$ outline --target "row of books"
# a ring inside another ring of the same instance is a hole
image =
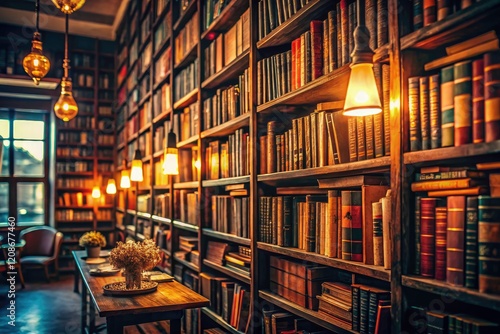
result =
[[[60,206],[86,206],[93,205],[94,201],[92,197],[90,192],[88,193],[84,194],[81,192],[65,192],[58,196],[57,204]],[[93,182],[89,188],[89,192],[93,184]],[[58,178],[58,180],[68,180],[64,179]]]
[[[198,205],[199,201],[199,197],[198,192],[193,192],[185,189],[181,189],[183,190],[174,191],[174,197],[175,203],[179,203],[174,207],[174,218],[178,219],[182,222],[194,225],[198,225],[199,210]]]
[[[153,214],[158,216],[161,217],[171,217],[170,202],[171,199],[170,194],[166,193],[166,194],[155,195],[155,204],[153,212]]]
[[[174,63],[175,65],[179,64],[197,43],[197,36],[199,36],[199,29],[198,12],[195,12],[188,22],[186,23],[175,38],[175,42]]]
[[[242,332],[246,332],[250,325],[250,290],[246,287],[225,277],[219,277],[206,272],[200,273],[201,289],[201,294],[210,300],[210,308],[232,327]]]
[[[93,170],[93,163],[91,162],[73,161],[75,162],[56,162],[56,172],[89,172]]]
[[[164,174],[164,170],[163,166],[164,162],[163,158],[165,157],[161,156],[159,161],[155,160],[153,163],[153,167],[154,171],[153,171],[155,178],[155,186],[168,186],[170,181],[169,179],[169,175]]]
[[[500,111],[492,105],[494,100],[498,98],[498,92],[494,89],[496,82],[494,66],[500,63],[500,52],[491,52],[478,59],[461,61],[453,65],[442,68],[439,74],[421,77],[412,77],[408,79],[409,93],[410,145],[411,151],[424,150],[450,146],[458,146],[470,143],[490,142],[500,139],[500,133],[496,119],[500,116]]]
[[[91,189],[95,184],[94,185],[94,180],[90,178],[57,178],[56,181],[56,186],[59,188],[86,188]]]
[[[93,99],[95,95],[93,90],[85,89],[79,88],[81,89],[75,88],[73,90],[73,96],[76,98],[82,98],[89,99]]]
[[[212,180],[222,178],[235,177],[248,175],[250,171],[250,161],[251,161],[249,145],[249,134],[242,129],[238,129],[235,133],[228,136],[228,140],[226,141],[219,140],[210,142],[205,152],[206,166],[206,179]]]
[[[204,0],[204,5],[203,20],[202,27],[203,25],[203,30],[205,30],[211,25],[214,20],[216,20],[225,7],[230,3],[230,1],[212,0]]]
[[[113,210],[111,209],[99,209],[97,212],[96,216],[97,220],[102,220],[111,221],[113,217]]]
[[[199,281],[198,274],[195,272],[186,267],[181,264],[175,264],[174,267],[174,278],[179,282],[183,284],[194,291],[198,291],[199,285]]]
[[[94,86],[94,76],[92,73],[88,73],[76,72],[74,73],[73,74],[73,80],[74,88],[93,88]]]
[[[155,67],[154,82],[157,83],[161,82],[170,73],[171,67],[170,69],[171,55],[171,47],[169,46],[163,51],[161,55],[158,59],[155,64]]]
[[[76,142],[80,143],[83,145],[87,144],[88,141],[93,139],[93,133],[91,132],[75,132],[59,131],[58,136],[58,142],[64,143],[65,142],[73,143]]]
[[[475,2],[480,0],[468,0],[446,1],[438,1],[434,0],[430,1],[417,0],[413,0],[413,15],[412,17],[413,29],[416,30],[433,23],[444,19],[448,16],[454,13],[469,7]]]
[[[178,101],[192,91],[197,88],[198,84],[197,76],[198,70],[198,59],[197,59],[188,66],[182,70],[175,76],[174,83],[174,101]]]
[[[83,210],[63,209],[65,210],[57,210],[55,213],[55,219],[58,220],[68,220],[82,221],[93,220],[93,212],[91,211]]]
[[[141,45],[146,41],[150,32],[151,28],[151,19],[150,15],[146,15],[146,17],[141,21],[140,34],[140,41]],[[143,5],[148,3],[147,1],[143,1]]]
[[[310,1],[308,0],[303,0],[287,1],[279,0],[277,1],[263,0],[258,2],[258,17],[259,27],[258,34],[260,40],[291,17]]]
[[[101,132],[97,138],[97,144],[100,145],[114,145],[115,140],[114,135],[110,134],[102,134]]]
[[[157,90],[153,93],[154,111],[154,113],[153,118],[154,118],[167,111],[171,109],[171,88],[170,84],[166,83],[160,88],[162,89]]]
[[[279,309],[265,310],[262,310],[262,323],[263,333],[266,334],[282,333],[287,334],[326,334],[331,332],[325,330],[321,327],[303,318],[300,318],[295,315]]]
[[[182,141],[186,140],[199,133],[199,124],[198,119],[199,111],[199,107],[198,103],[194,103],[182,109],[182,113],[180,115],[180,137],[178,137],[178,140]]]
[[[249,197],[237,197],[226,195],[215,195],[211,197],[212,209],[212,230],[232,234],[240,237],[247,238],[249,237]]]
[[[81,157],[92,157],[94,152],[92,147],[63,147],[57,146],[56,149],[56,157],[59,159]]]
[[[169,11],[162,20],[158,27],[156,29],[154,33],[154,48],[155,52],[159,49],[162,43],[171,36],[171,29],[172,15],[171,11]],[[161,8],[160,6],[157,8]]]
[[[248,69],[246,69],[243,74],[238,77],[239,84],[235,85],[232,85],[226,88],[221,88],[217,89],[214,95],[203,101],[204,109],[203,127],[205,130],[222,124],[250,111],[250,93]]]
[[[205,80],[222,70],[226,66],[230,64],[234,60],[242,53],[249,49],[250,45],[250,13],[248,8],[227,32],[219,34],[204,50],[204,66],[203,79]]]
[[[267,196],[259,197],[259,237],[260,241],[285,247],[293,247],[331,257],[361,262],[368,264],[382,266],[390,270],[390,193],[387,186],[375,185],[363,185],[360,190],[341,191],[333,190],[328,191],[328,195],[282,196],[271,197]]]

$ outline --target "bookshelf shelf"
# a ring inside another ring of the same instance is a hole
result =
[[[201,138],[217,137],[221,137],[226,136],[233,133],[238,129],[244,127],[249,126],[250,118],[251,113],[246,113],[239,116],[229,121],[222,124],[206,130],[201,133]]]
[[[127,143],[128,144],[132,143],[134,141],[138,138],[139,133],[137,132],[135,133],[128,138]]]
[[[87,210],[92,210],[93,208],[93,206],[87,206],[69,205],[57,205],[56,204],[55,209],[70,209]],[[102,205],[101,207],[103,207]]]
[[[153,24],[153,29],[156,30],[156,29],[161,23],[164,19],[166,15],[170,10],[170,3],[166,3],[160,14],[156,16],[156,17]]]
[[[311,1],[303,7],[288,20],[280,25],[259,41],[257,43],[257,48],[259,49],[278,46],[289,43],[309,29],[309,22],[325,12],[326,8],[331,5],[331,2],[327,0],[314,0]]]
[[[58,175],[69,176],[93,176],[93,172],[83,171],[81,172],[57,172]],[[67,189],[65,188],[57,188],[60,189]],[[71,188],[66,188],[69,189],[73,189]]]
[[[446,160],[453,163],[453,160],[463,160],[463,156],[471,157],[475,157],[492,155],[500,153],[500,140],[494,142],[475,144],[468,144],[456,147],[447,147],[429,150],[410,152],[404,153],[404,164],[423,165],[441,163],[441,164]]]
[[[172,109],[167,109],[157,116],[153,118],[153,124],[161,123],[162,122],[167,119],[170,115],[172,111]]]
[[[235,24],[241,15],[248,7],[248,1],[244,0],[232,0],[222,11],[219,15],[201,35],[201,40],[209,40],[213,39],[213,35],[219,32],[223,32],[227,30]]]
[[[162,217],[156,215],[152,215],[151,218],[154,222],[160,223],[164,225],[171,225],[172,220],[168,218]]]
[[[339,269],[345,270],[351,272],[378,279],[383,281],[390,282],[390,270],[386,270],[382,267],[364,264],[360,262],[350,261],[335,258],[331,258],[321,255],[294,248],[287,248],[261,242],[257,242],[257,248],[261,250],[274,253],[288,256],[305,261],[309,261]]]
[[[82,160],[86,160],[90,161],[94,160],[94,157],[78,156],[57,156],[56,159],[61,161],[68,160],[77,160],[81,161]]]
[[[401,49],[404,50],[412,48],[431,49],[444,45],[452,43],[464,38],[474,36],[492,29],[498,25],[495,19],[500,12],[500,1],[498,0],[475,2],[468,8],[458,11],[441,20],[420,29],[401,38]]]
[[[246,238],[244,238],[234,235],[217,231],[211,230],[213,229],[203,228],[202,230],[202,234],[210,237],[227,241],[239,244],[241,245],[250,246],[251,242],[251,240]]]
[[[174,105],[174,109],[180,109],[185,107],[197,101],[198,96],[198,88],[196,88],[173,104]]]
[[[237,330],[226,322],[224,319],[213,311],[206,307],[203,307],[201,310],[203,313],[215,322],[225,330],[231,333],[232,334],[245,334],[242,332]]]
[[[173,226],[175,227],[183,230],[192,232],[197,233],[199,232],[199,228],[198,226],[186,223],[176,220],[173,221]]]
[[[190,2],[187,7],[183,14],[178,18],[173,27],[174,32],[176,32],[185,25],[186,22],[191,18],[192,14],[196,11],[197,7],[196,5],[198,1],[194,0],[190,0]]]
[[[189,181],[187,182],[180,182],[174,183],[173,188],[176,189],[197,189],[199,184],[199,182],[197,181]]]
[[[60,147],[67,146],[92,146],[91,143],[86,143],[68,142],[58,142],[57,141],[56,146]]]
[[[248,67],[250,50],[246,50],[235,59],[229,64],[222,69],[222,70],[203,81],[201,87],[205,89],[213,89],[217,87],[231,79],[235,79],[236,75],[241,73]]]
[[[144,241],[146,238],[143,234],[139,233],[136,233],[135,238],[140,241]]]
[[[482,293],[476,290],[468,289],[464,287],[453,286],[444,281],[439,281],[432,279],[428,279],[420,277],[408,276],[402,275],[402,285],[406,287],[412,288],[444,296],[448,298],[479,306],[484,306],[486,303],[491,308],[498,312],[500,311],[500,296]]]
[[[221,265],[219,265],[210,261],[204,258],[203,263],[203,264],[224,274],[240,281],[250,285],[251,283],[251,279],[249,275],[244,275],[231,269]]]
[[[282,308],[287,311],[295,314],[311,322],[315,323],[332,331],[336,333],[343,334],[354,334],[359,332],[354,331],[347,325],[339,321],[335,321],[332,317],[327,317],[323,315],[316,311],[310,310],[299,306],[281,297],[276,295],[269,291],[265,290],[259,290],[259,297],[277,306]]]
[[[145,219],[149,219],[151,218],[151,214],[142,212],[136,212],[137,217]]]
[[[342,176],[357,175],[369,173],[375,173],[388,172],[390,167],[390,157],[388,156],[378,158],[335,165],[299,170],[290,171],[267,174],[261,174],[256,177],[258,181],[274,185],[291,185],[291,182],[306,183],[316,182],[318,178],[325,178],[331,176],[339,177]]]
[[[170,190],[170,186],[168,185],[154,185],[153,188],[153,190],[161,191]]]
[[[151,38],[151,31],[149,31],[147,35],[142,42],[141,46],[139,48],[139,55],[141,55],[149,43]]]
[[[196,42],[196,44],[192,46],[190,50],[186,53],[180,61],[174,65],[174,69],[177,70],[181,69],[185,67],[198,57],[198,45]]]
[[[158,158],[164,155],[164,150],[160,150],[154,153],[153,154],[153,158]]]
[[[132,215],[136,216],[134,215],[136,215],[136,210],[128,209],[127,210],[127,214]]]
[[[164,84],[170,80],[170,77],[171,71],[168,71],[165,75],[165,77],[158,82],[153,85],[153,91],[158,91],[156,90],[161,89]]]
[[[65,219],[59,219],[57,220],[59,224],[63,224],[80,223],[93,223],[93,220],[81,220],[75,219],[71,220]]]
[[[337,69],[332,72],[306,84],[300,88],[283,95],[280,97],[257,106],[257,112],[272,112],[278,109],[282,109],[282,111],[293,111],[293,108],[288,108],[289,106],[302,105],[310,105],[312,106],[322,102],[343,100],[345,97],[350,71],[349,65],[347,64]]]
[[[195,146],[197,146],[198,136],[199,135],[195,135],[183,141],[178,142],[177,144],[177,148],[187,148]]]
[[[150,130],[151,128],[150,124],[146,124],[145,126],[140,129],[139,128],[138,134],[141,135],[146,132]]]
[[[203,180],[202,182],[202,186],[205,187],[212,187],[229,185],[243,183],[249,183],[250,181],[250,176],[248,175],[244,176],[227,178],[212,180]]]
[[[124,208],[118,207],[116,207],[115,210],[121,213],[125,213],[125,212]]]
[[[198,273],[200,272],[200,271],[199,267],[194,264],[190,262],[179,258],[175,256],[173,256],[173,259],[179,263],[192,270]]]

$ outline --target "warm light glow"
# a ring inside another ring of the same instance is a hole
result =
[[[70,14],[81,8],[85,3],[85,0],[52,0],[52,1],[57,8],[61,10],[64,14]]]
[[[25,71],[34,81],[35,85],[39,84],[40,80],[46,76],[50,69],[50,63],[49,59],[45,56],[43,54],[42,42],[40,40],[40,33],[35,33],[32,43],[32,48],[30,53],[24,57],[23,62],[23,67]]]
[[[64,77],[61,82],[61,94],[58,100],[54,106],[54,111],[57,117],[61,119],[66,122],[74,118],[78,113],[78,106],[72,94],[72,85],[71,81]]]
[[[125,189],[127,189],[131,187],[131,183],[130,176],[128,170],[122,170],[121,175],[120,184],[120,188]]]
[[[349,82],[345,102],[343,114],[349,116],[366,116],[380,113],[382,110],[379,93],[377,87],[373,71],[373,64],[369,63],[361,63],[357,64],[352,64]]]
[[[166,148],[164,156],[163,173],[163,174],[168,175],[178,175],[179,173],[178,156],[178,150],[175,148]]]
[[[142,182],[143,180],[143,168],[142,160],[137,159],[133,159],[131,167],[130,180],[136,182]]]
[[[196,169],[199,170],[200,170],[201,166],[201,162],[200,159],[197,159],[193,164]]]
[[[101,192],[99,186],[94,186],[92,192],[92,197],[96,199],[100,198],[101,196]]]
[[[109,179],[107,184],[106,191],[107,194],[116,194],[117,190],[116,187],[116,183],[114,179]]]

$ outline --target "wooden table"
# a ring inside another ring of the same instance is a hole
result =
[[[82,333],[87,333],[87,310],[89,311],[90,325],[88,329],[91,334],[95,331],[94,324],[95,310],[102,317],[106,317],[107,333],[123,333],[124,326],[164,320],[170,320],[170,327],[171,333],[181,333],[180,322],[185,309],[204,307],[209,305],[209,300],[176,281],[172,282],[159,283],[157,291],[148,294],[126,297],[120,297],[104,296],[102,287],[107,284],[124,280],[121,274],[105,277],[97,277],[89,275],[89,270],[97,265],[89,265],[81,258],[86,256],[86,251],[72,251],[77,269],[82,279]],[[90,303],[87,303],[87,292],[90,297]]]

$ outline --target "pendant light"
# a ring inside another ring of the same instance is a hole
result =
[[[125,169],[121,171],[120,188],[125,189],[127,189],[131,187],[131,185],[130,174],[128,170]]]
[[[167,144],[165,150],[164,157],[163,170],[163,174],[168,175],[179,175],[178,153],[176,135],[171,129],[168,135],[167,140]]]
[[[70,14],[76,11],[82,7],[85,3],[86,0],[52,0],[53,4],[60,10],[65,14]]]
[[[377,114],[381,112],[382,108],[373,70],[373,57],[374,53],[369,46],[370,34],[365,24],[365,5],[363,0],[357,0],[357,18],[358,24],[354,32],[354,49],[351,55],[352,59],[350,77],[346,95],[343,114],[349,116],[365,116]]]
[[[23,67],[25,71],[34,81],[35,85],[39,85],[40,80],[45,77],[50,69],[50,62],[48,58],[43,54],[43,48],[41,39],[41,35],[39,31],[39,5],[40,0],[36,0],[36,30],[33,35],[31,52],[23,58]]]
[[[100,187],[97,185],[93,187],[92,193],[92,197],[95,199],[97,199],[101,197],[101,194]]]
[[[133,181],[138,182],[142,182],[143,180],[143,171],[142,156],[141,152],[138,148],[135,152],[134,158],[131,165],[130,180]]]
[[[116,185],[116,183],[114,179],[109,179],[107,184],[106,191],[107,194],[116,194],[117,190]]]
[[[78,113],[78,105],[73,97],[72,90],[72,82],[69,76],[69,69],[68,44],[68,37],[69,23],[68,14],[66,14],[66,22],[65,45],[65,57],[63,61],[64,76],[61,80],[61,92],[60,96],[58,100],[54,106],[54,109],[56,116],[66,122],[74,118]]]

